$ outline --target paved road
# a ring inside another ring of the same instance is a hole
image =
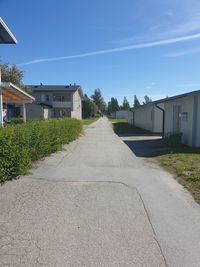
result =
[[[135,156],[119,137],[114,134],[110,123],[103,118],[86,128],[85,135],[78,140],[66,146],[64,150],[47,158],[32,170],[31,174],[7,183],[0,188],[0,266],[77,266],[145,266],[160,267],[164,266],[189,267],[200,267],[200,209],[189,194],[173,179],[171,175],[149,161]]]

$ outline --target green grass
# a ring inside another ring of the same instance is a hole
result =
[[[126,119],[117,119],[110,117],[108,117],[110,122],[114,123],[127,122],[129,121]]]
[[[176,178],[179,183],[180,183],[187,189],[191,192],[195,200],[200,204],[200,149],[198,148],[180,147],[182,148],[177,148],[172,151],[168,153],[163,155],[159,155],[156,157],[159,162],[163,167],[177,175]]]
[[[98,118],[89,118],[87,119],[82,119],[82,125],[89,125],[94,122],[98,120]]]
[[[110,118],[108,119],[112,122],[115,133],[120,134],[134,134],[149,134],[150,132],[146,130],[142,129],[128,123],[127,119],[116,119]]]

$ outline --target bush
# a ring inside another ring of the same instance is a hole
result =
[[[166,134],[164,139],[167,146],[173,147],[177,147],[181,146],[182,142],[182,133],[168,133]]]
[[[19,117],[15,117],[17,118],[11,118],[10,122],[8,123],[11,124],[20,124],[24,123],[24,122],[23,118]]]
[[[38,160],[62,148],[62,145],[70,142],[74,140],[78,137],[82,130],[82,122],[74,119],[53,119],[51,120],[38,120],[30,121],[26,123],[22,124],[10,125],[4,128],[2,126],[0,129],[0,182],[4,182],[4,181],[21,174],[25,174],[31,166],[31,162]]]

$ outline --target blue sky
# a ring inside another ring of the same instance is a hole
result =
[[[200,0],[194,0],[109,0],[36,0],[32,1],[22,0],[18,1],[6,0],[0,0],[1,15],[18,40],[18,45],[0,45],[0,55],[3,61],[18,64],[25,73],[24,83],[29,84],[63,84],[74,83],[81,84],[86,94],[91,95],[95,88],[100,88],[106,100],[113,96],[121,101],[125,95],[132,104],[134,93],[141,99],[147,94],[153,99],[157,99],[189,91],[200,89]]]

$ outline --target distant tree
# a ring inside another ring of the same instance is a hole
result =
[[[147,104],[151,102],[153,101],[151,100],[153,99],[149,98],[150,97],[146,95],[144,96],[144,100],[143,104]]]
[[[122,109],[125,110],[129,110],[130,109],[130,105],[126,97],[124,97],[122,105]]]
[[[105,112],[107,108],[107,106],[105,102],[100,89],[98,88],[99,89],[95,89],[94,93],[91,97],[94,102],[97,106],[101,112]]]
[[[134,95],[134,102],[133,107],[137,107],[140,106],[140,103],[136,95]]]
[[[19,87],[25,91],[29,93],[31,92],[30,88],[27,88],[23,83],[24,73],[18,68],[16,64],[14,64],[10,66],[9,65],[8,63],[0,63],[1,73],[1,78],[2,82],[10,82],[14,84]]]
[[[98,109],[95,103],[86,95],[84,95],[84,98],[82,104],[82,110],[83,118],[95,117],[96,114]]]
[[[119,110],[119,106],[117,98],[112,97],[110,101],[108,103],[108,112],[109,114],[113,112],[115,112]]]

